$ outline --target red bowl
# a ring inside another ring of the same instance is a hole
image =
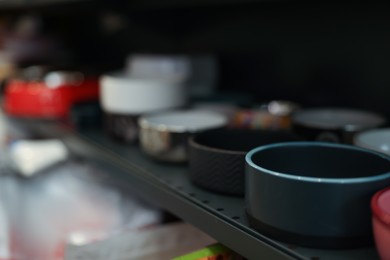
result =
[[[50,88],[42,81],[37,82],[16,80],[10,81],[5,90],[4,110],[10,115],[24,117],[53,118],[58,118],[67,117],[73,104],[87,101],[98,100],[99,94],[99,85],[97,79],[87,79],[77,85],[65,84],[54,88]]]
[[[390,198],[390,187],[384,189],[379,191],[372,197],[371,202],[371,207],[373,215],[372,222],[373,220],[373,230],[375,239],[376,247],[381,259],[390,259]]]

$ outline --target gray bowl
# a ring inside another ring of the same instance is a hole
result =
[[[307,109],[298,111],[293,115],[292,124],[293,131],[300,135],[305,136],[308,140],[328,142],[352,144],[354,135],[359,132],[369,129],[380,127],[386,124],[386,119],[384,116],[364,110],[360,110],[343,108],[335,108],[331,107],[329,108],[319,108]]]
[[[374,129],[365,131],[355,135],[354,140],[354,145],[365,148],[383,153],[390,155],[390,128],[383,128],[379,129]]]
[[[246,204],[248,217],[251,225],[262,233],[278,240],[310,247],[325,248],[345,248],[365,246],[373,243],[371,226],[370,199],[375,192],[390,185],[390,157],[380,153],[348,145],[335,144],[318,142],[291,142],[264,146],[253,149],[246,156]]]

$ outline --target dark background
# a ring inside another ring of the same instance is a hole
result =
[[[275,99],[287,99],[295,101],[305,106],[337,106],[361,108],[383,113],[390,117],[390,15],[390,5],[377,2],[364,3],[320,1],[313,1],[309,3],[297,1],[272,1],[204,0],[180,1],[176,0],[98,1],[89,0],[52,4],[45,3],[17,8],[4,9],[2,14],[11,20],[19,14],[34,14],[42,17],[42,33],[54,35],[61,41],[69,56],[67,65],[75,66],[99,73],[123,67],[124,60],[130,53],[187,53],[192,54],[213,53],[218,58],[219,72],[218,89],[223,90],[234,90],[252,94],[260,101]],[[104,21],[113,16],[120,20],[120,25],[110,30],[105,29]]]

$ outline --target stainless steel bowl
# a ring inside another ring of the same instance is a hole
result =
[[[188,110],[186,111],[176,111],[147,115],[143,116],[139,119],[140,135],[140,144],[143,151],[148,155],[160,161],[171,162],[186,162],[188,159],[188,138],[193,134],[201,132],[205,130],[220,128],[226,126],[228,122],[227,118],[221,114],[195,110]]]

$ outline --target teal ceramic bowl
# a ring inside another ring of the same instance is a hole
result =
[[[321,248],[348,248],[368,245],[373,243],[371,223],[370,199],[375,192],[390,185],[390,156],[354,146],[319,142],[290,142],[262,146],[251,150],[246,156],[246,204],[247,214],[251,225],[262,233],[278,240],[305,246]]]

